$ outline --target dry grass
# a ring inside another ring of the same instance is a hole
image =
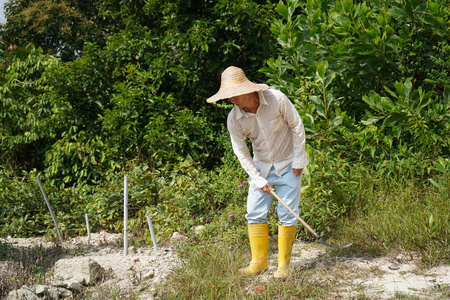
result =
[[[0,298],[4,297],[12,290],[18,289],[24,285],[44,284],[49,275],[48,271],[54,264],[64,253],[63,249],[57,245],[49,248],[40,246],[30,247],[14,247],[0,241]]]

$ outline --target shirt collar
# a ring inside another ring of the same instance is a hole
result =
[[[238,120],[242,118],[244,116],[255,115],[253,114],[244,112],[241,108],[240,110],[235,104],[235,108],[237,117]],[[260,107],[263,106],[267,106],[268,104],[268,103],[265,98],[264,95],[263,91],[259,91],[257,92],[259,97],[260,103]],[[259,111],[259,108],[258,109]]]

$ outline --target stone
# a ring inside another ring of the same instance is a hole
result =
[[[137,252],[136,247],[132,246],[131,245],[128,249],[128,254],[133,255],[135,255]]]
[[[82,290],[83,289],[83,285],[80,282],[80,278],[70,278],[72,279],[61,281],[62,280],[57,280],[53,282],[53,285],[57,287],[60,287],[68,289],[72,291],[76,291],[78,292]]]
[[[203,225],[199,225],[195,227],[194,230],[195,234],[197,234],[197,235],[201,233],[201,231],[206,227]]]
[[[71,299],[73,296],[72,292],[64,288],[51,286],[48,286],[48,287],[46,291],[46,295],[45,299],[50,299],[54,300],[63,299]]]
[[[40,299],[31,289],[26,286],[21,287],[23,288],[9,292],[8,296],[7,296],[6,300],[38,300]]]
[[[8,296],[7,300],[25,300],[46,299],[52,300],[65,299],[72,299],[73,297],[72,292],[64,288],[54,286],[44,285],[35,285],[31,288],[27,287],[28,286],[23,286],[20,290],[12,291]]]
[[[150,279],[154,277],[155,276],[155,272],[153,269],[151,270],[145,274],[144,274],[143,278],[146,279]]]
[[[61,280],[75,279],[78,283],[86,285],[93,285],[101,279],[105,271],[97,262],[88,258],[73,258],[69,259],[62,259],[56,262],[54,268],[54,278]]]
[[[186,240],[187,238],[185,236],[178,232],[174,232],[172,235],[171,240]]]
[[[67,289],[72,290],[70,291],[75,291],[79,292],[83,289],[83,285],[81,284],[75,280],[69,280],[67,285]]]
[[[399,270],[400,268],[400,266],[396,264],[391,264],[388,268],[392,270]]]
[[[41,296],[42,294],[43,296],[46,290],[47,290],[47,286],[45,285],[35,285],[34,288],[36,295]]]

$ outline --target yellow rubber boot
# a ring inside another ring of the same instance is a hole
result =
[[[264,224],[248,224],[248,230],[252,259],[248,267],[239,269],[239,273],[252,276],[257,274],[268,269],[268,263],[267,259],[268,249],[268,223]]]
[[[278,228],[279,232],[278,233],[278,270],[272,275],[276,278],[280,278],[284,279],[288,277],[288,270],[290,262],[293,242],[295,238],[297,226],[283,226],[279,225]]]

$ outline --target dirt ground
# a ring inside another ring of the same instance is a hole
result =
[[[364,299],[379,299],[398,298],[402,296],[416,297],[420,299],[447,299],[450,295],[450,266],[446,265],[424,270],[417,267],[418,258],[413,255],[400,255],[389,257],[339,257],[329,254],[323,246],[317,243],[305,243],[297,239],[294,244],[291,265],[295,271],[314,268],[319,281],[332,281],[337,288],[333,299],[352,299],[364,296]],[[69,251],[64,260],[82,256],[91,258],[113,275],[106,280],[96,286],[99,292],[114,289],[131,292],[140,295],[138,299],[152,299],[159,284],[180,264],[173,247],[162,247],[157,251],[152,247],[138,249],[133,247],[129,248],[127,257],[123,255],[123,249],[117,246],[122,235],[103,232],[92,234],[89,243],[86,237],[78,237],[65,241],[63,247]],[[52,243],[36,238],[9,238],[1,240],[15,247],[31,247],[36,246],[51,247]],[[276,272],[276,257],[270,257],[270,273]],[[271,278],[271,274],[266,274],[267,279]],[[141,286],[142,281],[147,284]]]
[[[297,240],[294,245],[291,265],[297,270],[304,268],[314,268],[321,279],[332,281],[338,287],[333,298],[344,299],[359,299],[360,295],[365,299],[399,299],[402,295],[424,299],[450,299],[450,266],[446,265],[424,270],[419,267],[419,257],[412,254],[405,255],[401,254],[374,258],[370,257],[338,257],[328,254],[323,246],[317,243],[307,244]]]

